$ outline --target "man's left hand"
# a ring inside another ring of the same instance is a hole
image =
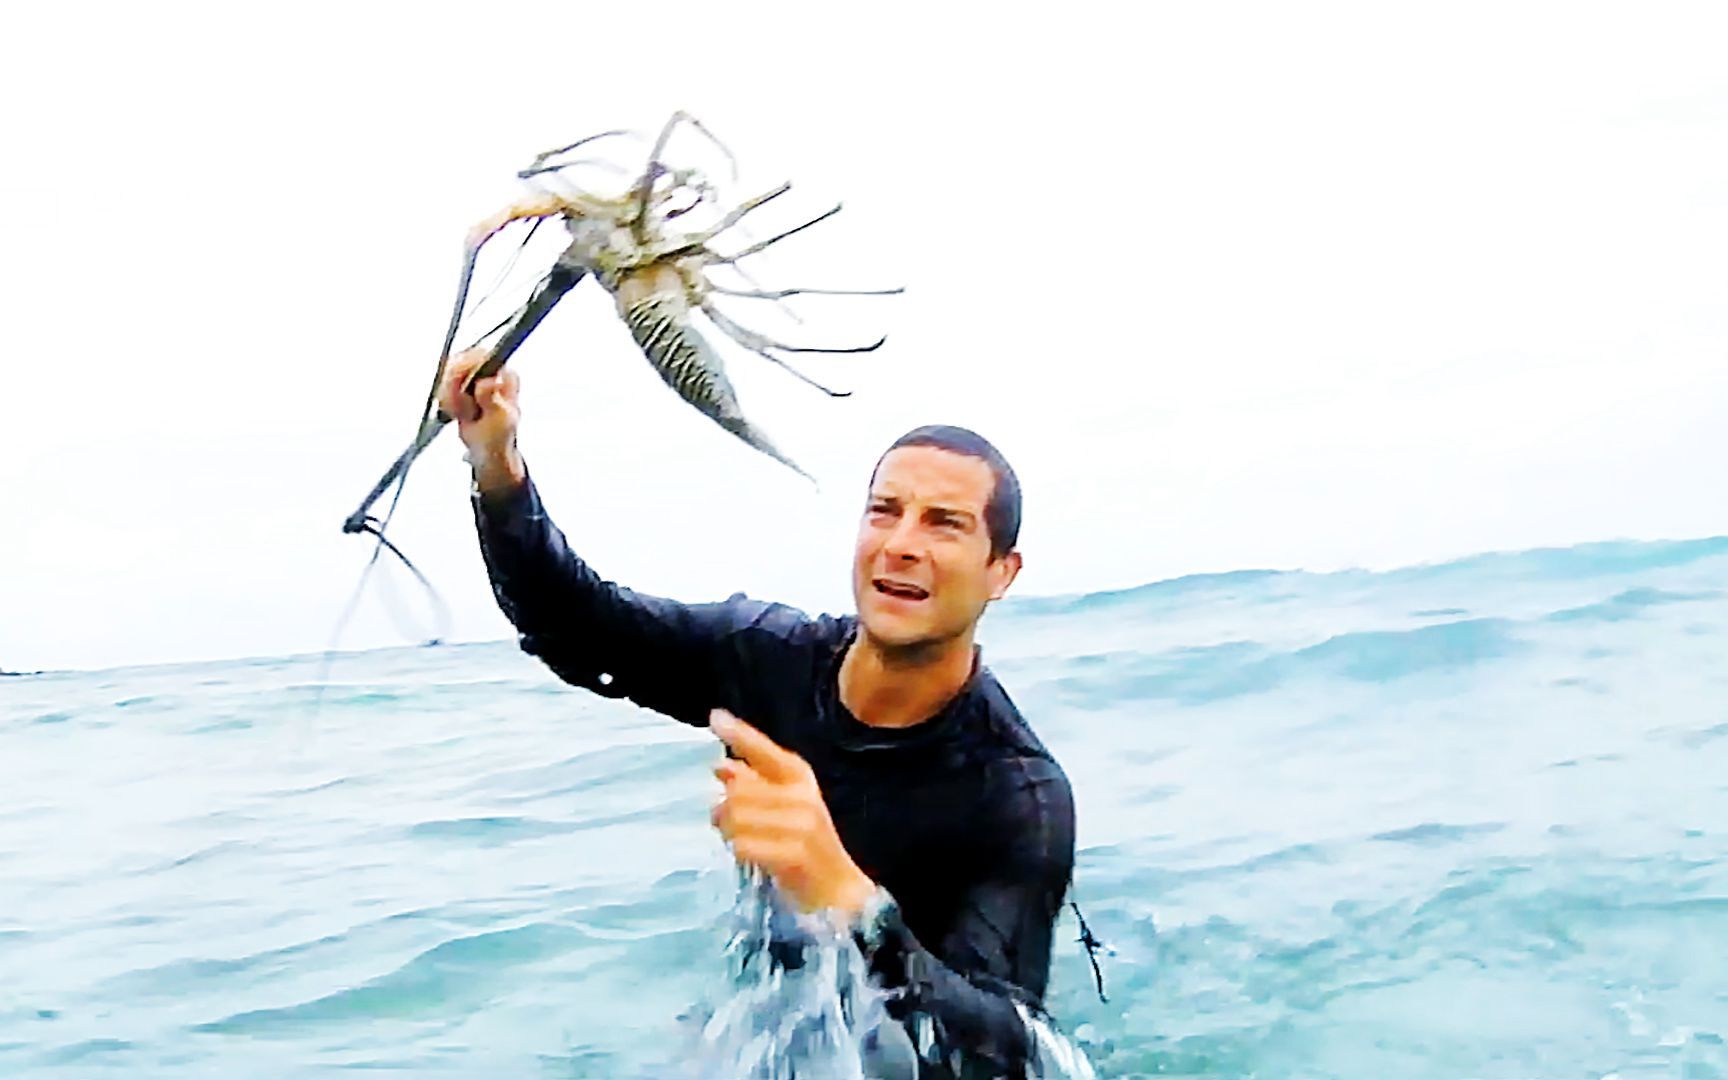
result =
[[[805,910],[833,910],[850,917],[860,914],[876,886],[844,850],[809,764],[723,709],[711,713],[711,729],[737,756],[721,762],[714,771],[726,790],[712,813],[712,822],[727,841],[738,861],[758,866],[769,874],[786,894]]]

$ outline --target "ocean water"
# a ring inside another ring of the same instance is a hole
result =
[[[1049,1004],[1100,1076],[1416,1078],[1719,1078],[1728,1066],[1728,540],[1597,545],[1478,558],[1391,573],[1237,573],[1174,580],[1124,592],[1003,604],[985,622],[986,658],[1071,775],[1080,817],[1076,894],[1094,932],[1111,946],[1101,1001],[1070,913],[1060,924]],[[0,679],[0,1077],[306,1077],[350,1069],[419,1076],[618,1077],[685,1075],[704,1013],[737,1001],[725,960],[738,879],[707,823],[716,747],[705,733],[565,687],[508,643],[379,651],[339,657],[323,681],[316,656]]]

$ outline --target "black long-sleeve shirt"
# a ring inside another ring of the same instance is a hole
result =
[[[693,605],[642,595],[604,580],[570,550],[530,483],[503,497],[474,498],[480,542],[497,601],[520,632],[521,645],[567,682],[609,697],[622,697],[688,724],[705,727],[713,707],[728,709],[810,763],[844,847],[861,869],[895,898],[900,912],[870,956],[872,972],[894,996],[889,1010],[901,1020],[920,1013],[932,1020],[939,1047],[962,1052],[991,1075],[1020,1075],[1030,1051],[1028,1033],[1014,1002],[1040,1007],[1048,978],[1053,924],[1070,880],[1074,857],[1074,814],[1069,781],[989,671],[976,662],[964,689],[931,719],[906,729],[874,728],[855,719],[839,700],[837,670],[857,630],[855,617],[809,617],[794,609],[735,596],[723,602]]]

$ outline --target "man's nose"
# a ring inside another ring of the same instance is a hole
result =
[[[884,552],[891,559],[899,561],[915,561],[921,553],[920,533],[916,521],[909,515],[901,518],[890,533],[884,545]]]

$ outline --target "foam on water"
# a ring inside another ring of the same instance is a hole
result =
[[[928,1017],[916,1017],[904,1027],[889,1016],[887,995],[870,981],[867,963],[850,936],[822,917],[799,914],[780,901],[760,874],[750,874],[731,913],[733,931],[725,947],[732,979],[689,1018],[701,1024],[701,1035],[666,1073],[712,1080],[796,1080],[799,1076],[840,1080],[915,1080],[922,1062],[945,1065],[956,1075],[966,1075],[964,1063],[943,1044]],[[1031,1080],[1093,1080],[1085,1055],[1047,1018],[1018,1007],[1035,1055],[1030,1070]]]
[[[1060,922],[1048,1008],[1101,1077],[1728,1077],[1728,664],[1728,539],[1500,554],[1390,573],[1209,575],[1112,593],[1004,605],[986,621],[986,657],[1074,781],[1079,815],[1077,894],[1093,930],[1113,947],[1101,1002],[1071,916]],[[772,1075],[799,1055],[865,1069],[878,1005],[839,939],[795,983],[744,961],[736,931],[753,910],[707,820],[716,747],[706,734],[565,688],[507,644],[377,652],[342,659],[322,688],[310,657],[0,679],[0,1076],[304,1077],[349,1067],[456,1076]],[[1084,1074],[1051,1043],[1049,1066]]]
[[[883,994],[870,984],[863,958],[848,937],[818,917],[798,917],[774,900],[770,888],[755,875],[743,889],[733,915],[736,925],[725,950],[734,977],[708,1012],[697,1047],[685,1059],[695,1064],[690,1073],[708,1080],[790,1080],[820,1065],[821,1074],[843,1080],[915,1075],[911,1044],[897,1045]],[[777,962],[774,952],[775,937],[800,939],[797,959],[790,965]]]

